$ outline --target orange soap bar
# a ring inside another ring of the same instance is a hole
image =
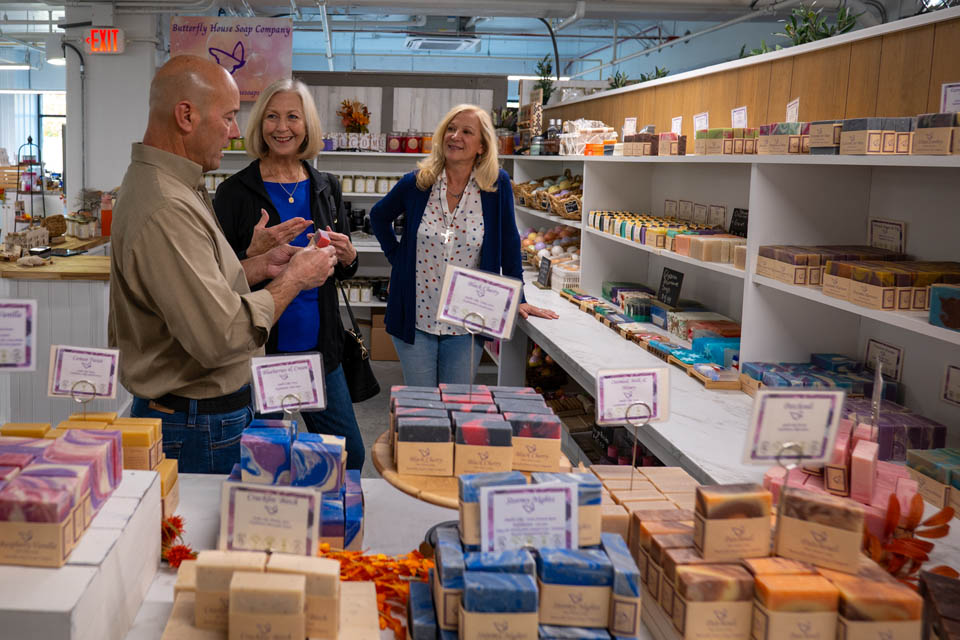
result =
[[[162,439],[162,421],[158,418],[145,418],[121,417],[116,419],[113,423],[115,427],[122,424],[152,426],[154,429],[154,441]]]
[[[154,430],[152,426],[147,426],[124,424],[115,424],[111,427],[121,432],[122,442],[124,447],[149,447],[155,442],[154,435]]]
[[[66,430],[56,429],[52,429],[46,432],[43,437],[46,439],[55,439],[63,436],[66,432]]]
[[[702,486],[696,489],[696,512],[708,519],[723,519],[769,517],[771,513],[772,503],[772,494],[760,485],[752,483]]]
[[[827,612],[838,610],[839,590],[826,579],[818,575],[783,575],[769,574],[757,576],[755,580],[755,587],[758,600],[770,611],[808,612]]]
[[[71,429],[82,430],[104,430],[108,426],[106,422],[92,421],[68,421],[60,422],[56,429],[67,430]]]
[[[625,541],[628,539],[629,529],[629,514],[625,508],[619,505],[605,505],[601,504],[601,530],[605,533],[613,533],[621,535]]]
[[[819,572],[838,588],[840,596],[839,611],[847,620],[872,621],[893,621],[918,620],[922,617],[923,600],[917,593],[908,587],[897,582],[881,582],[835,571],[817,568]]]
[[[693,525],[692,521],[647,521],[640,524],[639,528],[638,543],[641,548],[649,551],[653,535],[666,534],[687,534],[692,535],[693,531]]]
[[[113,423],[118,417],[117,412],[91,412],[83,413],[81,412],[70,415],[68,419],[70,421],[87,421]]]
[[[768,574],[789,575],[816,575],[815,568],[811,565],[791,559],[778,557],[764,557],[762,558],[747,558],[742,560],[743,565],[755,576],[759,576]]]
[[[48,423],[6,423],[0,427],[0,435],[13,437],[36,438],[44,438],[46,433],[50,430],[51,425]]]

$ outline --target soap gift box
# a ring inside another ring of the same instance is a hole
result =
[[[512,426],[499,415],[471,414],[461,414],[467,417],[458,416],[454,419],[455,433],[454,460],[454,475],[489,472],[503,472],[511,470],[513,461]]]
[[[706,560],[722,562],[769,555],[771,538],[770,521],[772,494],[758,484],[734,484],[696,487],[693,545]]]
[[[774,551],[777,555],[840,571],[853,572],[857,570],[863,533],[864,511],[861,505],[852,500],[824,493],[820,494],[792,487],[780,495]]]
[[[753,604],[753,624],[752,637],[756,640],[774,640],[791,637],[799,628],[804,630],[804,637],[815,637],[831,639],[836,637],[838,598],[838,590],[823,577],[816,575],[787,575],[773,574],[756,576],[756,598]]]
[[[918,116],[912,143],[911,153],[915,155],[943,155],[960,154],[960,116],[956,113],[938,113],[934,114],[925,114]]]
[[[612,563],[602,550],[574,550],[558,548],[541,548],[537,556],[540,623],[549,625],[583,627],[607,627],[609,623],[614,572]]]
[[[477,546],[481,545],[480,530],[480,488],[490,486],[514,486],[527,484],[527,477],[519,471],[507,471],[509,472],[464,474],[457,476],[458,486],[458,500],[459,530],[462,543],[469,546]]]
[[[745,569],[736,565],[686,565],[678,567],[672,617],[675,629],[686,639],[707,640],[724,640],[750,637],[752,622],[754,579]]]
[[[860,118],[844,119],[842,126],[840,149],[840,155],[871,155],[883,153],[883,119],[876,117]]]
[[[454,444],[452,440],[450,420],[445,417],[402,416],[397,418],[397,436],[395,450],[395,460],[398,473],[434,476],[453,476],[454,464]]]
[[[516,470],[533,471],[558,472],[561,453],[561,438],[562,422],[551,412],[550,414],[509,412],[504,414],[504,419],[510,423],[513,434],[512,441],[513,453],[512,468]]]
[[[40,567],[59,567],[63,565],[76,544],[75,531],[76,508],[72,491],[61,487],[48,486],[43,478],[25,478],[20,476],[6,483],[0,490],[0,513],[3,518],[0,522],[0,564],[9,564]],[[42,513],[37,509],[32,517],[26,513],[27,509],[39,503],[32,501],[33,496],[44,499]],[[23,511],[25,517],[15,520],[9,519],[10,511]]]

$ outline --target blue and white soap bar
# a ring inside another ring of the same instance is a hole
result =
[[[518,471],[504,472],[465,474],[458,476],[459,494],[460,501],[464,503],[474,503],[479,502],[480,489],[484,487],[499,486],[522,485],[527,484],[526,476]]]
[[[345,531],[345,520],[344,503],[338,499],[321,499],[321,532],[320,534],[322,538],[336,538],[343,539]]]
[[[442,527],[437,529],[437,543],[435,547],[435,557],[441,585],[447,589],[462,589],[465,566],[464,555],[457,530],[450,527]]]
[[[430,587],[426,582],[412,581],[409,585],[409,592],[407,612],[408,616],[408,629],[411,640],[436,640],[437,634],[437,621]]]
[[[465,567],[467,571],[481,571],[499,573],[521,573],[536,576],[536,564],[532,555],[527,549],[516,549],[497,552],[482,552],[466,553],[465,558]]]
[[[293,443],[293,463],[292,486],[313,487],[324,493],[339,492],[343,483],[346,454],[345,437],[323,434],[304,433]]]
[[[291,441],[289,431],[283,428],[254,427],[245,429],[241,435],[240,450],[241,478],[243,482],[271,485],[289,485],[291,480]]]
[[[613,589],[613,594],[628,597],[640,597],[640,575],[636,564],[622,536],[618,534],[606,532],[601,534],[601,547],[608,557],[613,567],[614,572]]]
[[[560,548],[542,548],[538,550],[537,559],[538,576],[543,583],[563,585],[592,586],[611,586],[613,582],[613,565],[605,552],[598,550],[575,550]]]
[[[532,576],[525,574],[513,574],[466,571],[464,575],[463,607],[465,611],[480,613],[532,613],[538,611],[538,591],[536,582]]]
[[[611,635],[607,630],[602,628],[570,627],[565,626],[543,625],[539,625],[539,640],[611,640]]]
[[[593,473],[568,473],[532,472],[531,479],[533,484],[542,484],[552,482],[574,483],[578,485],[578,502],[580,506],[601,505],[602,483]]]

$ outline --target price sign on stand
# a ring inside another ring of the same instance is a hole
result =
[[[908,223],[901,221],[880,219],[878,218],[870,218],[868,222],[869,229],[868,240],[871,247],[886,249],[900,253],[905,253],[906,227]]]
[[[679,136],[682,134],[682,116],[678,116],[671,119],[671,132]]]
[[[799,97],[798,97],[788,103],[786,109],[786,122],[791,123],[799,122],[799,105],[800,101]]]
[[[447,266],[442,286],[437,320],[500,339],[511,339],[522,288],[522,281],[494,275],[489,273],[459,267]]]
[[[729,230],[730,234],[745,238],[747,237],[748,225],[748,209],[735,208],[732,214]]]
[[[955,82],[951,83],[943,83],[941,89],[941,101],[940,112],[944,113],[960,111],[960,82]]]
[[[271,551],[311,556],[316,554],[321,513],[321,494],[311,488],[301,488],[225,482],[222,486],[219,549],[236,550]]]
[[[510,550],[529,546],[579,549],[578,528],[578,490],[576,485],[556,483],[549,484],[500,487],[484,487],[480,489],[481,537],[481,550],[487,552]]]
[[[731,116],[732,128],[747,128],[747,106],[741,106],[731,110]]]
[[[686,200],[680,200],[678,204],[678,216],[680,220],[686,220],[693,221],[693,202]]]
[[[628,135],[632,135],[636,133],[636,129],[637,117],[629,117],[625,119],[622,133],[625,138]]]
[[[703,112],[698,114],[694,115],[694,130],[697,131],[704,130],[709,128],[709,112]]]
[[[782,391],[763,389],[756,393],[747,435],[747,440],[743,459],[745,464],[776,464],[787,446],[791,445],[796,457],[801,457],[804,464],[817,464],[828,462],[832,453],[846,393],[842,391],[812,390],[808,391],[791,389]]]
[[[695,203],[693,206],[693,221],[698,224],[706,224],[707,220],[707,206],[703,204]]]
[[[664,216],[669,218],[673,218],[677,217],[678,211],[678,204],[676,200],[672,200],[666,199],[664,206]]]
[[[543,257],[540,262],[538,274],[538,277],[534,284],[539,288],[544,289],[548,289],[550,285],[551,267],[551,259]]]
[[[48,396],[59,397],[112,399],[116,397],[117,389],[118,363],[120,355],[117,349],[101,349],[60,345],[51,345],[49,373]]]
[[[36,370],[36,338],[37,304],[36,300],[0,299],[0,372],[24,372]]]
[[[721,205],[710,205],[707,217],[707,225],[713,227],[721,227],[724,225],[726,216],[726,207]]]
[[[325,400],[324,375],[322,362],[319,353],[305,353],[253,358],[251,362],[253,384],[257,409],[259,413],[271,413],[293,409],[325,409]]]
[[[598,371],[596,381],[596,424],[601,426],[608,425],[622,425],[636,418],[646,418],[647,422],[667,420],[669,413],[669,368],[603,370]],[[649,417],[645,416],[648,410],[630,409],[639,405],[646,405],[649,409]]]
[[[871,371],[875,371],[877,361],[881,363],[883,373],[896,381],[900,381],[902,373],[904,351],[902,348],[871,338],[867,340],[865,360],[865,368]]]
[[[684,273],[665,267],[662,273],[657,299],[670,306],[676,306],[680,298],[680,293],[684,277]]]

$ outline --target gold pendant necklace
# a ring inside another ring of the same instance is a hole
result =
[[[288,202],[292,205],[295,201],[294,195],[298,188],[300,180],[299,178],[300,174],[300,168],[298,167],[296,175],[294,179],[295,186],[292,191],[288,191],[285,187],[282,181],[282,176],[280,176],[278,172],[278,178],[279,178],[277,183],[281,188],[288,196]]]

